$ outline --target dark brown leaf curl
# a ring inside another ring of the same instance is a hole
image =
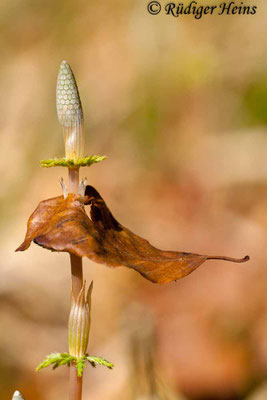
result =
[[[96,262],[105,264],[112,267],[125,266],[134,269],[147,279],[155,283],[165,283],[179,279],[191,273],[204,262],[209,259],[220,259],[235,262],[244,262],[248,260],[248,256],[241,259],[193,254],[189,253],[160,250],[154,247],[146,240],[134,234],[115,220],[99,193],[92,186],[87,186],[85,195],[84,204],[91,206],[90,217],[86,214],[85,207],[80,201],[80,196],[69,194],[65,200],[62,196],[42,201],[37,208],[29,218],[25,240],[16,251],[24,251],[29,247],[32,241],[45,248],[55,251],[72,253],[80,257],[86,256]]]

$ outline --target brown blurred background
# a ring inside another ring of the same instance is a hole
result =
[[[68,177],[64,168],[41,169],[38,160],[64,155],[63,140],[55,109],[55,85],[60,62],[65,59],[71,64],[78,83],[83,104],[87,134],[86,154],[107,154],[107,160],[82,172],[103,196],[116,218],[123,224],[159,248],[240,257],[250,254],[251,262],[241,265],[211,261],[183,280],[163,286],[153,285],[131,270],[121,268],[113,270],[84,259],[86,281],[94,280],[92,325],[89,348],[90,354],[103,356],[115,363],[115,370],[87,368],[85,372],[84,399],[171,399],[211,400],[266,399],[267,349],[267,279],[266,258],[267,220],[267,29],[266,21],[267,5],[257,0],[258,10],[255,16],[207,16],[197,21],[191,17],[172,18],[162,14],[155,16],[148,15],[144,0],[103,2],[88,0],[43,1],[39,0],[11,1],[1,0],[0,24],[1,189],[0,346],[0,399],[10,399],[14,390],[19,389],[27,400],[52,400],[67,398],[67,367],[35,373],[34,367],[50,352],[67,350],[67,324],[70,295],[70,275],[68,255],[52,253],[33,245],[24,253],[13,252],[24,238],[28,217],[40,201],[60,194],[59,177]]]

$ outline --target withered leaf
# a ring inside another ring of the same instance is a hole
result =
[[[160,250],[154,247],[146,240],[136,235],[116,221],[98,192],[91,186],[87,186],[83,204],[91,206],[90,217],[86,214],[85,208],[81,201],[80,196],[69,194],[65,200],[62,196],[42,201],[30,217],[28,223],[26,236],[24,241],[16,251],[24,251],[29,247],[32,241],[47,249],[60,252],[69,252],[81,257],[85,256],[96,262],[105,264],[112,267],[125,266],[134,269],[151,282],[162,284],[182,278],[192,272],[204,262],[209,259],[218,259],[235,262],[244,262],[248,260],[248,256],[241,259],[194,254],[190,253]]]

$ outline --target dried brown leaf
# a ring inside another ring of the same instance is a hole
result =
[[[41,202],[29,219],[25,240],[16,251],[24,251],[29,247],[32,241],[45,248],[55,251],[72,253],[80,257],[86,256],[96,262],[105,264],[112,267],[125,266],[134,269],[147,279],[155,283],[165,283],[179,279],[191,273],[204,262],[209,259],[220,259],[239,263],[247,261],[250,257],[246,256],[242,259],[202,255],[190,253],[160,250],[154,247],[146,240],[136,235],[115,220],[99,193],[92,186],[87,186],[84,205],[91,205],[90,217],[86,214],[85,207],[80,201],[80,196],[69,194],[65,200],[62,196],[46,200]]]

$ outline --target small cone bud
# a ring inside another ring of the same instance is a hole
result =
[[[87,349],[89,337],[91,318],[90,314],[91,308],[91,295],[93,287],[93,283],[92,281],[87,292],[87,295],[85,295],[85,282],[79,294],[77,299],[75,299],[72,292],[71,307],[68,326],[68,334],[69,350],[69,354],[76,357],[81,357],[85,355]]]
[[[68,159],[78,160],[84,156],[84,151],[85,137],[83,115],[82,106],[75,78],[69,64],[65,61],[63,61],[60,66],[57,82],[57,92],[56,99],[58,119],[63,128],[65,147],[65,157]]]
[[[13,395],[12,400],[24,400],[24,399],[20,392],[16,390]]]

